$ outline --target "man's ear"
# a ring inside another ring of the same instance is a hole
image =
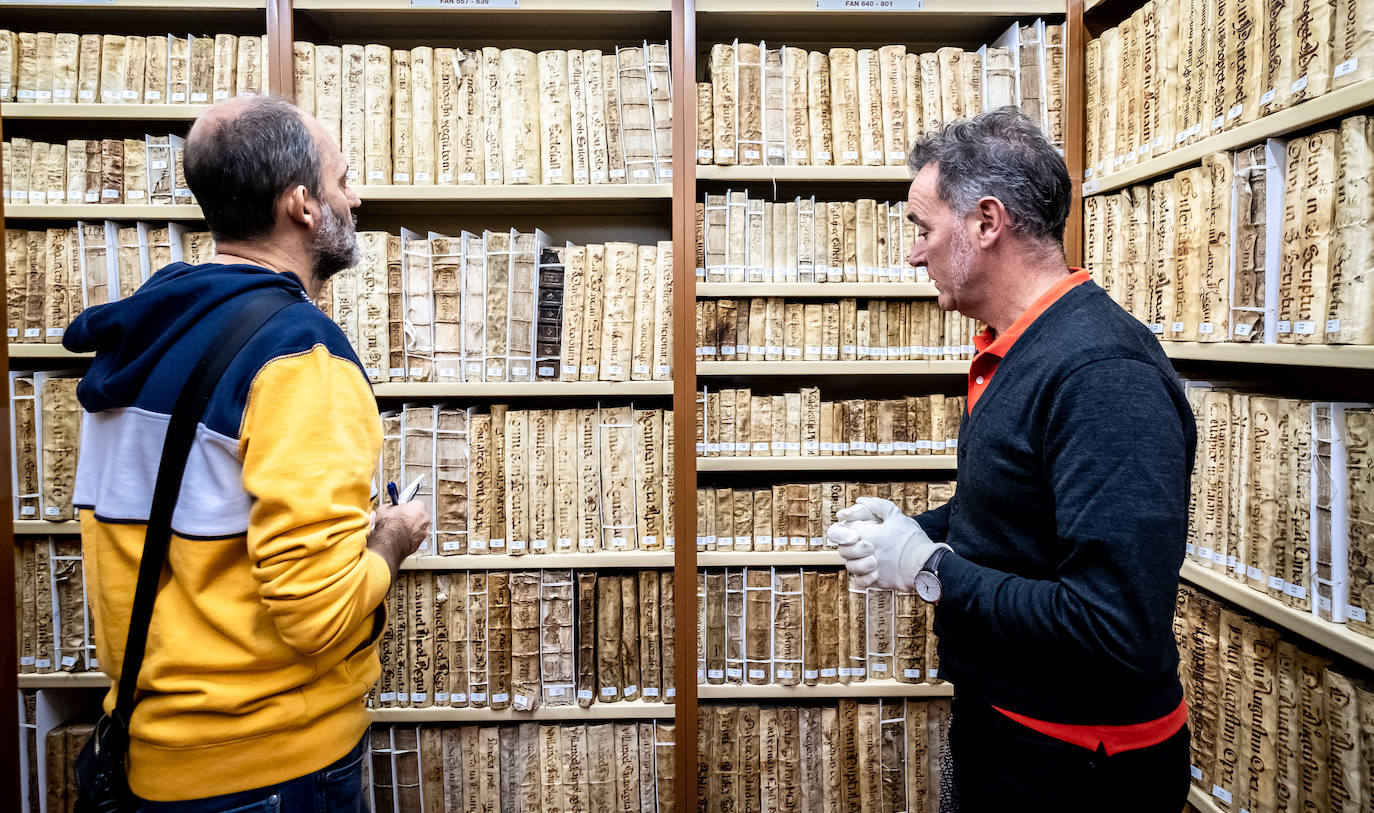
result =
[[[984,196],[977,203],[972,213],[977,225],[977,238],[980,248],[986,250],[995,244],[1002,236],[1009,224],[1008,214],[1002,202],[998,198],[991,196]]]
[[[286,215],[291,221],[307,227],[312,227],[316,225],[317,209],[315,200],[304,186],[299,184],[283,193],[281,201]]]

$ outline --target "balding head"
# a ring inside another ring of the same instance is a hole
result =
[[[326,138],[319,124],[288,102],[277,97],[253,96],[230,99],[214,105],[199,117],[190,131],[183,155],[187,183],[202,208],[210,230],[217,241],[248,241],[262,239],[272,232],[277,214],[276,202],[281,195],[301,185],[317,199],[322,193],[322,142]]]

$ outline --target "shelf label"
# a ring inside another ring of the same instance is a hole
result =
[[[815,6],[816,10],[859,11],[918,11],[923,9],[923,0],[816,0]]]
[[[446,8],[519,8],[519,0],[410,0],[409,7]]]

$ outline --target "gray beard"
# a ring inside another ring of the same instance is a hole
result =
[[[345,217],[341,217],[327,204],[321,207],[322,223],[314,244],[311,272],[314,279],[322,283],[340,272],[358,264],[359,252],[356,240],[356,221],[351,211]]]

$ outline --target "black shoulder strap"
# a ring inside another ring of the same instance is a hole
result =
[[[170,417],[155,485],[121,670],[114,716],[127,732],[135,702],[136,683],[145,654],[151,616],[170,542],[172,515],[178,499],[189,452],[199,423],[211,396],[224,371],[242,348],[270,318],[289,305],[304,300],[282,289],[273,289],[253,296],[205,352],[188,376]]]

